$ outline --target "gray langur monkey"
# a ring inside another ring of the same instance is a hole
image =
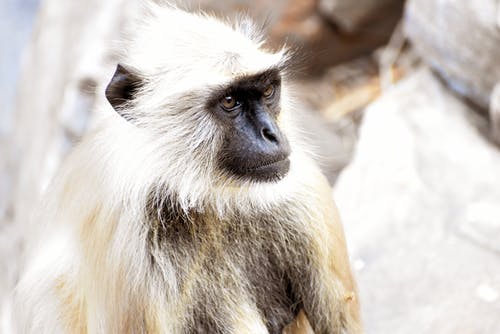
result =
[[[24,271],[16,293],[17,316],[21,333],[281,333],[295,319],[309,322],[314,333],[361,333],[357,291],[350,267],[343,232],[327,181],[301,144],[292,120],[293,109],[287,67],[289,56],[285,49],[275,52],[266,51],[260,36],[246,24],[231,26],[207,15],[189,13],[167,6],[151,5],[148,14],[137,28],[105,92],[109,105],[101,110],[106,115],[72,152],[52,184],[38,220],[46,224]],[[305,329],[298,323],[293,330]]]

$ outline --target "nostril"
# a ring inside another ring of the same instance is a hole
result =
[[[275,133],[269,129],[267,128],[263,128],[261,131],[261,133],[262,137],[266,139],[266,140],[274,143],[278,143],[278,139]]]

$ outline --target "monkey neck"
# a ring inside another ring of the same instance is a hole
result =
[[[286,224],[291,221],[294,214],[288,209],[293,206],[282,203],[281,209],[272,205],[265,210],[261,210],[257,207],[243,210],[236,207],[226,210],[223,214],[208,204],[199,208],[184,209],[176,196],[172,195],[160,196],[156,195],[150,195],[147,202],[145,214],[146,227],[148,231],[149,243],[155,247],[161,247],[162,244],[175,242],[186,243],[206,242],[219,243],[227,233],[247,237],[252,230],[262,228],[269,229],[278,228],[277,225]],[[273,213],[280,211],[279,217]]]

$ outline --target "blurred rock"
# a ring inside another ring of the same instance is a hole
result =
[[[373,52],[377,47],[386,44],[400,19],[403,6],[402,2],[387,7],[380,15],[373,17],[359,25],[356,30],[348,32],[341,29],[335,23],[328,20],[324,15],[319,12],[317,2],[313,0],[302,1],[298,0],[289,0],[289,4],[280,20],[271,28],[270,35],[274,43],[286,41],[287,45],[297,50],[304,60],[301,64],[302,70],[301,74],[305,76],[315,75],[321,72],[324,68]]]
[[[359,0],[355,1],[349,0],[319,0],[318,7],[321,14],[328,18],[337,25],[338,25],[341,30],[348,32],[354,32],[359,29],[365,24],[377,18],[383,17],[387,18],[388,13],[388,9],[395,8],[400,12],[402,8],[403,0]]]
[[[487,110],[489,106],[490,96],[495,84],[500,81],[500,31],[498,21],[500,10],[497,0],[468,1],[440,0],[409,0],[406,7],[404,24],[406,33],[414,46],[424,60],[445,79],[449,86],[455,91],[470,99],[479,106]]]
[[[22,52],[29,38],[38,5],[38,0],[25,0],[21,2],[17,0],[0,0],[0,54],[0,333],[8,334],[12,332],[9,319],[11,311],[9,303],[12,286],[17,277],[17,265],[21,251],[20,242],[22,231],[13,223],[12,200],[12,194],[14,187],[12,175],[18,168],[12,147],[11,137],[13,133],[15,92],[17,80],[21,66]]]
[[[21,2],[17,0],[0,0],[0,42],[3,47],[0,50],[0,140],[11,131],[12,124],[13,106],[15,98],[15,91],[17,79],[21,65],[21,57],[24,46],[29,38],[38,5],[38,0],[25,0]],[[2,194],[0,190],[0,218],[2,214]]]
[[[495,85],[495,86],[492,92],[490,100],[490,106],[489,110],[491,123],[490,129],[492,138],[495,143],[500,146],[500,82]]]
[[[500,207],[500,152],[479,133],[478,127],[484,127],[486,121],[451,93],[427,70],[420,70],[396,85],[367,109],[360,128],[359,139],[353,161],[342,172],[333,190],[344,224],[359,283],[365,326],[369,333],[500,333],[500,325],[498,321],[500,284]]]

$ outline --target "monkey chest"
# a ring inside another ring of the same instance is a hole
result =
[[[258,250],[249,248],[244,252],[207,250],[206,258],[202,259],[192,259],[188,261],[191,265],[180,271],[184,277],[179,277],[181,294],[189,294],[190,309],[188,317],[192,319],[192,323],[188,332],[195,333],[281,333],[284,326],[291,322],[298,312],[298,304],[293,292],[292,283],[283,265],[275,255]]]
[[[224,231],[215,235],[200,230],[193,234],[178,233],[169,235],[170,240],[164,241],[163,247],[176,273],[176,285],[178,293],[171,301],[175,308],[181,309],[186,322],[185,333],[281,333],[283,328],[294,319],[301,306],[293,292],[294,283],[290,277],[291,264],[292,249],[276,240],[268,233],[238,229]]]
[[[156,254],[162,254],[158,262],[166,261],[175,273],[175,282],[166,281],[166,284],[174,284],[175,295],[170,297],[169,302],[174,309],[178,310],[185,322],[184,333],[281,333],[283,328],[294,319],[301,307],[300,302],[294,293],[297,277],[296,273],[306,267],[301,255],[307,246],[303,244],[302,234],[295,230],[291,230],[284,224],[274,221],[272,217],[253,217],[244,221],[212,221],[202,217],[196,216],[185,219],[170,214],[163,217],[176,217],[161,225],[151,239]]]

